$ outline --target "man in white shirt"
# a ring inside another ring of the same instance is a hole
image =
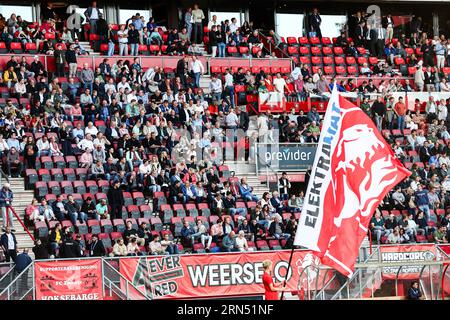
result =
[[[230,96],[230,99],[231,105],[234,109],[235,105],[235,97],[234,86],[233,81],[234,81],[233,77],[230,72],[229,69],[227,69],[225,75],[225,81],[224,88],[225,94]]]
[[[232,18],[231,21],[230,27],[229,25],[230,31],[231,33],[235,33],[238,30],[239,26],[237,24],[237,20],[236,18]]]
[[[124,56],[124,55],[128,55],[128,29],[125,29],[125,25],[121,25],[120,28],[121,29],[117,32],[119,45],[119,55]]]
[[[85,133],[86,135],[89,134],[92,136],[97,136],[98,132],[98,129],[94,126],[92,122],[88,122],[88,126],[85,129]]]
[[[227,127],[227,128],[235,130],[238,127],[239,123],[239,119],[236,114],[234,110],[234,108],[230,108],[230,112],[229,113],[226,117],[225,120]]]
[[[50,145],[48,140],[46,136],[45,135],[40,139],[38,140],[36,146],[37,144],[38,152],[38,156],[48,156],[50,153]]]
[[[282,78],[280,73],[278,73],[277,72],[276,77],[273,81],[273,84],[277,92],[282,93],[284,93],[284,89],[286,86],[286,81]]]
[[[89,150],[93,150],[94,149],[94,145],[92,140],[92,136],[90,134],[86,134],[85,138],[80,141],[77,145],[78,148],[84,151],[87,148],[89,148]]]
[[[196,56],[192,56],[191,59],[191,64],[190,68],[194,76],[194,82],[195,80],[194,86],[195,88],[199,88],[200,86],[200,80],[201,76],[204,72],[204,67],[201,61],[197,59],[197,57]]]
[[[114,79],[112,78],[110,78],[108,82],[108,83],[105,84],[104,89],[105,87],[105,92],[108,92],[108,90],[111,90],[112,93],[116,93],[117,92],[115,82],[114,84]]]
[[[120,83],[118,83],[117,88],[118,91],[122,90],[120,89],[122,88],[126,89],[131,90],[131,88],[128,82],[127,82],[125,77],[122,77],[122,79]]]
[[[211,19],[208,23],[208,30],[211,30],[213,26],[216,26],[221,24],[217,21],[217,17],[218,16],[214,15],[212,17],[212,21]]]

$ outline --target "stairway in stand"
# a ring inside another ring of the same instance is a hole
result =
[[[25,209],[31,202],[34,197],[34,194],[32,190],[25,190],[24,185],[24,178],[9,178],[9,183],[10,183],[14,198],[13,199],[13,208],[22,221],[24,220]],[[33,256],[31,250],[34,246],[33,241],[24,229],[15,216],[13,229],[14,227],[19,250],[26,248],[30,248],[29,249],[30,256]]]

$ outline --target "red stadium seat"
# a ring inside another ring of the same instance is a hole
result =
[[[299,49],[299,53],[302,55],[307,56],[305,55],[310,55],[311,53],[310,54],[310,49],[309,47],[301,46]]]
[[[288,49],[288,54],[290,55],[294,55],[299,53],[299,48],[295,46],[289,46]]]
[[[344,55],[344,52],[342,47],[334,47],[333,50],[334,54],[337,55]]]
[[[322,51],[320,47],[313,46],[312,48],[311,46],[311,54],[314,55],[322,55]]]
[[[328,47],[323,47],[322,50],[323,54],[326,55],[333,55],[333,51],[332,48]]]

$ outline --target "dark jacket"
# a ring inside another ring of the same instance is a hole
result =
[[[3,188],[0,191],[0,207],[4,207],[12,205],[11,204],[13,199],[13,195],[12,191],[8,190],[5,191]]]
[[[92,256],[96,257],[100,256],[104,256],[106,255],[106,251],[102,241],[100,240],[97,241],[89,244],[88,244],[87,248],[89,251],[89,256]]]
[[[68,64],[73,63],[77,63],[77,59],[76,54],[74,50],[67,50],[65,54],[65,57],[66,61]]]
[[[30,256],[26,253],[22,253],[18,255],[17,256],[15,262],[15,271],[18,273],[20,273],[26,269],[32,262],[32,260]]]
[[[124,202],[124,199],[122,190],[119,188],[115,189],[117,188],[111,187],[113,188],[109,188],[107,196],[109,205],[123,206]]]
[[[49,252],[48,248],[45,244],[41,243],[40,245],[37,245],[32,248],[36,260],[41,259],[49,259]]]
[[[8,249],[8,237],[6,233],[4,233],[0,238],[0,243],[4,250],[5,251],[9,250]],[[17,241],[15,236],[14,233],[11,232],[13,238],[14,244],[14,249],[17,249]]]
[[[274,222],[273,221],[270,225],[269,229],[269,233],[271,236],[275,235],[275,231],[276,223]],[[282,232],[284,232],[285,229],[282,223],[280,221],[278,224],[280,227]]]
[[[68,240],[64,241],[60,248],[59,253],[61,258],[74,258],[81,257],[81,249],[78,242],[77,242],[72,239],[66,239]]]

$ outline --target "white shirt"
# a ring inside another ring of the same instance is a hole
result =
[[[11,233],[9,233],[8,235],[7,233],[8,241],[8,250],[15,250],[15,246],[13,237]]]
[[[231,23],[229,27],[231,32],[231,33],[235,33],[239,27],[238,26],[236,23],[232,23],[232,25]]]
[[[107,83],[106,85],[105,83],[104,89],[105,87],[105,92],[107,92],[110,88],[113,93],[117,92],[115,84],[111,84]]]
[[[217,78],[216,80],[210,82],[210,89],[212,93],[221,93],[222,91],[222,82],[221,80]]]
[[[216,26],[221,24],[217,21],[218,20],[214,21],[212,20],[208,22],[208,29],[211,30],[213,26]]]
[[[93,151],[94,147],[93,141],[85,139],[82,140],[77,144],[78,148],[84,151],[87,147],[88,148]]]
[[[85,134],[89,134],[88,133],[95,136],[98,134],[98,129],[94,126],[90,127],[92,128],[86,127],[85,130]]]
[[[225,85],[224,85],[225,87],[232,86],[233,86],[233,77],[232,75],[228,73],[228,74],[225,75]]]
[[[125,31],[119,30],[117,33],[119,37],[119,38],[118,39],[119,43],[128,43],[128,39],[127,37],[123,38],[120,37],[122,35],[128,35],[128,31],[127,29],[123,30]]]
[[[230,112],[226,117],[226,122],[227,126],[234,126],[238,125],[239,121],[238,117],[237,116],[234,112]]]
[[[297,80],[299,76],[300,74],[301,76],[301,69],[298,67],[296,67],[291,73],[291,77],[295,80]]]
[[[117,90],[120,90],[122,88],[131,90],[131,88],[128,82],[122,83],[124,82],[120,82],[117,86]]]
[[[99,18],[98,13],[98,9],[96,8],[92,8],[91,13],[90,19],[93,20],[98,20]]]
[[[273,80],[273,84],[278,92],[282,93],[284,92],[284,88],[286,84],[285,80],[282,78],[276,78]]]
[[[200,60],[195,60],[191,65],[191,69],[193,73],[204,73],[204,69],[203,65]]]

